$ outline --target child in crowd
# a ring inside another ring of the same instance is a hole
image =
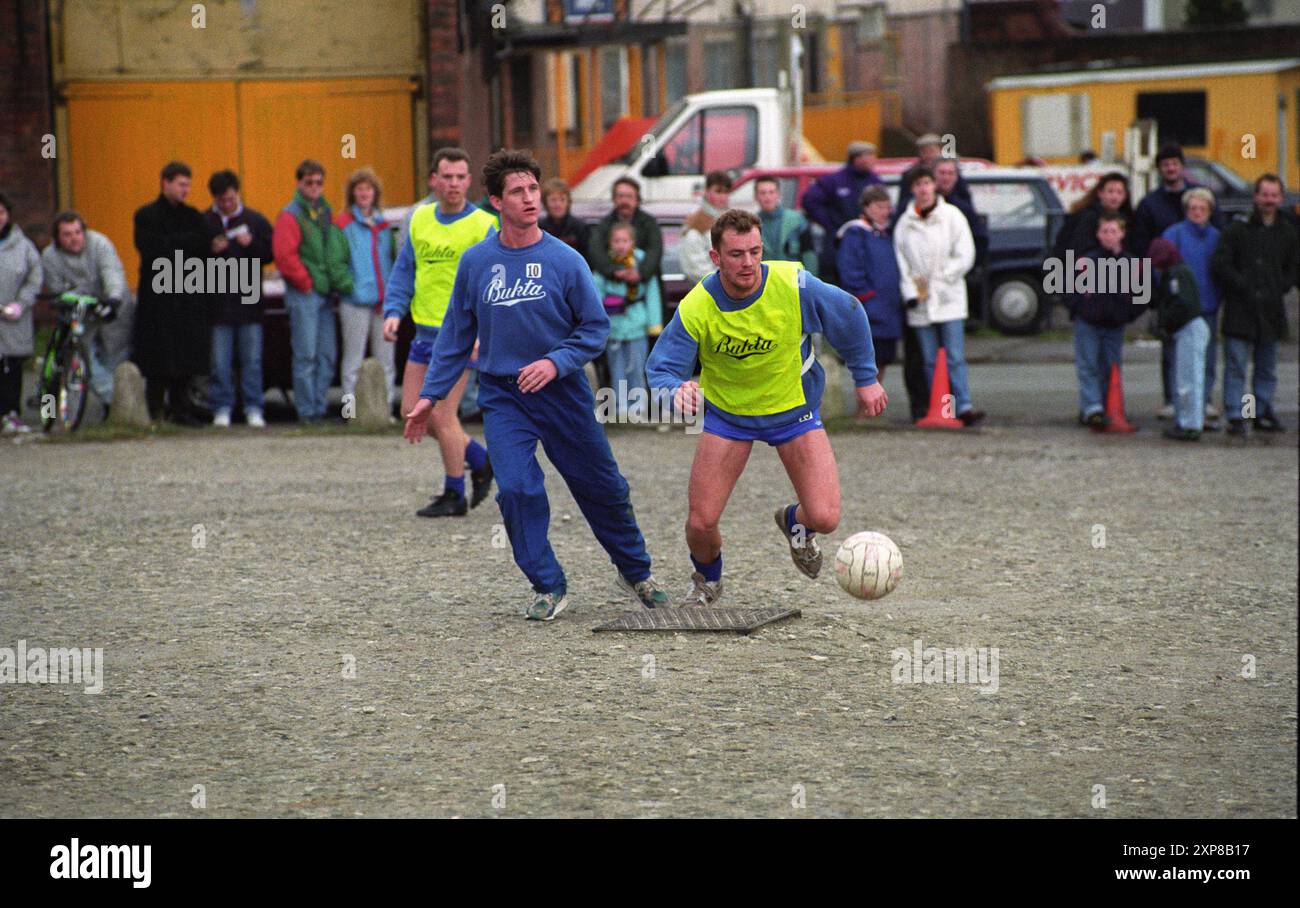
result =
[[[657,276],[643,283],[630,284],[607,278],[596,270],[592,277],[610,320],[610,329],[606,349],[610,370],[610,383],[617,395],[617,409],[619,422],[640,417],[639,409],[629,412],[629,401],[633,390],[639,388],[648,397],[645,369],[649,346],[648,336],[657,336],[662,329],[662,309],[660,285]],[[618,268],[635,268],[646,254],[635,246],[635,231],[631,224],[623,222],[614,225],[610,232],[608,254],[610,261]]]
[[[889,225],[892,214],[892,204],[886,190],[880,186],[872,186],[863,191],[860,201],[860,218],[843,224],[838,234],[837,266],[841,287],[862,302],[868,316],[879,375],[882,382],[886,365],[896,360],[898,339],[903,335],[904,311],[900,288],[901,279]]]
[[[1175,425],[1167,428],[1163,433],[1166,438],[1181,441],[1199,441],[1204,426],[1205,412],[1203,407],[1207,349],[1210,337],[1210,327],[1203,314],[1196,274],[1183,260],[1180,253],[1171,240],[1162,237],[1153,240],[1148,249],[1155,280],[1154,300],[1157,323],[1161,335],[1172,340],[1175,347],[1174,389]]]
[[[1074,344],[1080,396],[1080,423],[1096,430],[1103,430],[1107,424],[1104,403],[1113,365],[1121,362],[1125,326],[1140,316],[1147,307],[1135,303],[1132,288],[1099,287],[1087,292],[1071,294],[1066,300],[1074,325]],[[1121,217],[1113,213],[1102,213],[1099,218],[1096,234],[1099,245],[1079,260],[1079,268],[1091,267],[1095,274],[1126,274],[1134,282],[1143,263],[1125,248],[1126,223]]]

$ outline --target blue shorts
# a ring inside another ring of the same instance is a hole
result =
[[[408,355],[408,362],[426,366],[430,364],[432,357],[432,350],[438,334],[438,328],[429,326],[417,326],[416,336],[411,343]]]
[[[762,441],[772,446],[781,445],[811,431],[823,428],[818,408],[812,411],[799,421],[778,426],[762,428],[741,427],[726,421],[711,408],[706,408],[703,427],[703,431],[728,440],[745,441]]]

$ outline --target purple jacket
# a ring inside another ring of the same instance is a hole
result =
[[[862,192],[869,186],[883,182],[872,170],[863,174],[847,163],[840,170],[819,177],[806,191],[802,200],[802,206],[812,220],[822,227],[824,232],[819,262],[821,277],[833,276],[836,262],[837,234],[842,225],[860,216],[859,202]]]

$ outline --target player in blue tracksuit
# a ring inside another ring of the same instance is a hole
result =
[[[501,212],[501,231],[468,249],[460,259],[446,315],[436,340],[419,400],[407,418],[405,436],[414,443],[422,439],[435,401],[446,398],[458,381],[479,338],[480,404],[499,491],[497,498],[516,561],[536,593],[524,616],[534,620],[551,620],[567,606],[565,575],[547,539],[550,511],[536,448],[539,443],[568,486],[589,525],[617,568],[619,583],[649,609],[668,605],[668,598],[651,576],[651,561],[633,512],[628,487],[594,413],[594,399],[582,367],[603,350],[610,326],[586,262],[577,252],[537,226],[541,205],[539,164],[524,152],[504,150],[491,155],[482,171],[491,202]]]

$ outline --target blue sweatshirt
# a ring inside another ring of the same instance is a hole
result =
[[[560,379],[578,370],[603,351],[610,325],[584,257],[545,231],[538,243],[516,249],[504,246],[496,232],[466,251],[460,259],[446,316],[439,331],[420,396],[433,400],[445,398],[465,370],[477,336],[480,343],[478,369],[483,374],[513,378],[523,366],[547,357],[556,365]]]
[[[393,317],[404,318],[409,312],[414,291],[415,269],[416,265],[413,246],[410,236],[409,218],[402,247],[388,277],[383,304],[385,318]],[[452,215],[445,215],[440,211],[435,212],[436,222],[446,225],[452,224],[476,210],[476,205],[467,201],[462,211]],[[495,234],[495,227],[488,232],[489,237]]]
[[[806,362],[812,351],[811,334],[822,333],[848,365],[858,387],[868,386],[877,382],[877,370],[870,328],[862,306],[853,296],[808,274],[799,290],[803,340],[801,352]],[[650,388],[674,391],[691,376],[699,346],[682,325],[680,313],[676,313],[657,341],[645,365]],[[806,404],[782,413],[753,416],[730,414],[705,399],[705,405],[730,424],[745,428],[766,428],[791,424],[818,407],[824,387],[825,375],[820,363],[815,362],[801,375]],[[768,266],[764,263],[759,287],[753,294],[741,300],[734,300],[725,294],[717,271],[703,281],[703,285],[721,311],[737,311],[751,305],[763,291],[768,275]]]
[[[1201,228],[1189,220],[1184,219],[1165,229],[1162,236],[1172,242],[1195,276],[1203,316],[1212,317],[1218,312],[1221,295],[1220,287],[1211,272],[1212,257],[1219,241],[1221,231],[1210,222]]]

